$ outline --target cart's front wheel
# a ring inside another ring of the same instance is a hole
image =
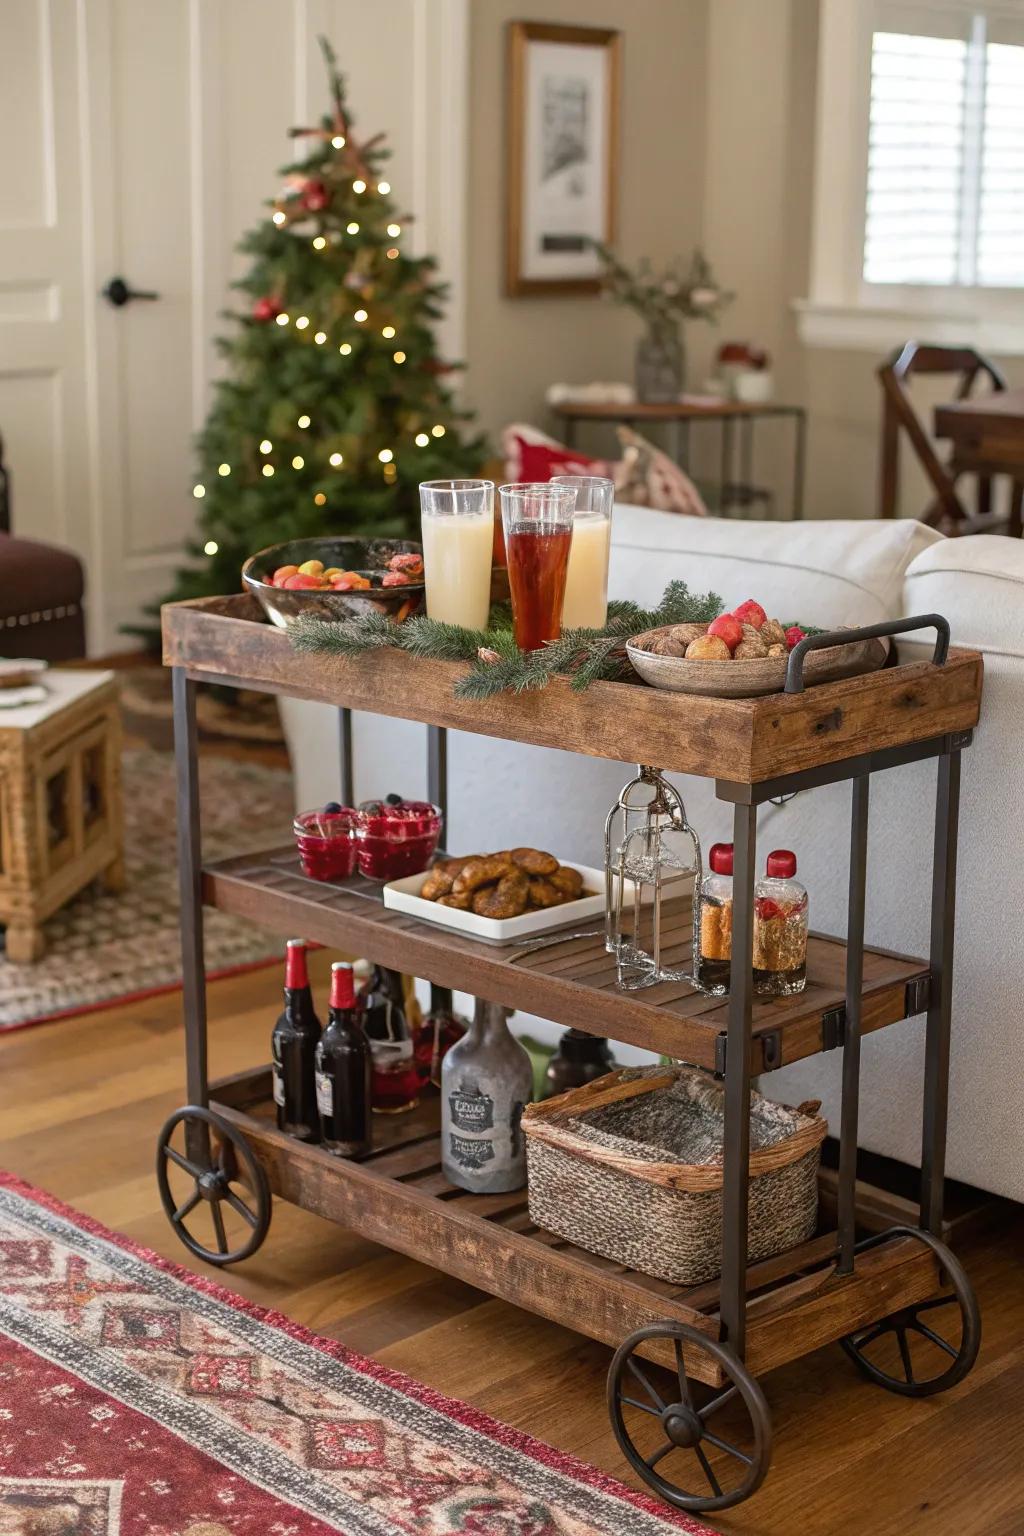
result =
[[[667,1321],[637,1330],[626,1339],[614,1356],[608,1376],[608,1405],[612,1426],[621,1449],[637,1475],[672,1506],[691,1512],[721,1511],[742,1502],[759,1487],[769,1469],[772,1447],[771,1419],[763,1391],[731,1349],[688,1325]],[[667,1345],[676,1365],[669,1376],[638,1356],[638,1347],[653,1340]],[[708,1389],[690,1375],[686,1363],[703,1353],[721,1372],[721,1386]]]
[[[187,1106],[174,1112],[161,1130],[157,1150],[157,1179],[163,1209],[181,1242],[197,1257],[217,1267],[245,1260],[257,1251],[268,1232],[271,1214],[271,1198],[266,1175],[243,1136],[222,1118],[202,1106]],[[209,1238],[201,1234],[202,1211],[208,1212]]]
[[[926,1230],[900,1227],[888,1230],[858,1247],[875,1246],[894,1237],[912,1237],[933,1251],[938,1261],[942,1294],[903,1309],[840,1340],[845,1351],[870,1380],[897,1394],[917,1397],[930,1396],[953,1387],[968,1374],[975,1362],[980,1345],[981,1319],[974,1291],[964,1269],[946,1245]]]

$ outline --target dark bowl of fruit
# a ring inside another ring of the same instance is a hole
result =
[[[399,623],[422,608],[425,594],[422,548],[416,541],[384,538],[324,537],[293,540],[272,546],[248,558],[241,571],[245,588],[257,598],[272,624],[285,629],[301,617],[313,616],[331,621],[340,621],[377,611]]]

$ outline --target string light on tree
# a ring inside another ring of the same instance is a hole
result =
[[[348,342],[344,342],[339,347],[339,351],[341,355],[346,356],[350,355],[353,349],[352,344]]]
[[[400,254],[398,247],[390,247],[386,252],[387,259],[392,260],[397,259]]]
[[[272,442],[268,439],[264,438],[260,443],[259,450],[262,454],[266,455],[272,452]]]
[[[286,216],[284,212],[278,209],[273,215],[273,223],[278,226],[283,225],[286,221]]]
[[[398,350],[393,355],[394,362],[399,365],[405,362],[406,358],[406,354],[404,351]]]
[[[314,250],[321,251],[326,248],[328,243],[325,237],[320,234],[313,239],[312,244]]]
[[[327,334],[323,331],[317,331],[314,336],[314,342],[319,345],[324,344],[327,340]]]
[[[193,488],[193,496],[197,499],[202,499],[206,493],[204,484],[196,484]]]
[[[275,472],[273,465],[265,464],[262,471],[263,475],[268,478],[273,476]]]
[[[336,468],[342,465],[343,461],[343,455],[338,451],[330,453],[329,462],[331,466]]]
[[[321,492],[319,492],[314,495],[314,503],[318,506],[322,506],[326,504],[327,498],[325,494]]]
[[[294,470],[301,470],[304,466],[305,460],[300,454],[293,457],[291,463]]]
[[[345,137],[339,134],[332,137],[331,143],[333,148],[337,149],[341,149],[345,147],[346,141]]]
[[[401,232],[401,226],[397,223],[390,223],[387,227],[387,234],[393,239],[398,237]]]
[[[420,447],[428,446],[430,441],[429,435],[422,431],[417,433],[414,440],[416,445]]]
[[[348,223],[346,227],[347,233],[351,235],[357,234],[359,232],[360,226],[358,222],[353,220]]]
[[[222,477],[230,474],[231,468],[229,464],[225,463],[221,463],[218,467],[218,472]]]
[[[377,186],[377,191],[382,195],[387,195],[390,193],[391,189],[390,183],[385,180],[381,180]]]
[[[210,557],[218,553],[219,547],[218,543],[213,540],[208,540],[204,545],[204,555]]]
[[[366,182],[360,178],[356,178],[352,184],[353,191],[357,194],[361,194],[366,191]]]
[[[353,317],[354,321],[358,323],[364,323],[368,318],[368,313],[365,309],[361,308],[355,311]]]
[[[282,327],[287,326],[290,322],[290,317],[285,311],[276,316],[276,323]]]
[[[378,456],[379,461],[383,464],[390,464],[394,457],[392,449],[386,448],[379,451]]]
[[[445,436],[445,427],[441,424],[435,424],[431,430],[432,434],[435,438],[439,438]]]
[[[300,429],[305,429],[309,427],[311,419],[308,414],[302,414],[297,420],[297,424]]]
[[[309,316],[302,315],[297,318],[295,323],[298,330],[304,330],[310,325]]]
[[[384,339],[393,339],[397,333],[394,326],[389,324],[384,326],[381,333]]]

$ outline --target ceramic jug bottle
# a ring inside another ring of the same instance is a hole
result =
[[[442,1063],[442,1168],[449,1182],[472,1192],[486,1193],[516,1190],[526,1185],[526,1156],[520,1121],[523,1108],[532,1098],[532,1066],[529,1056],[508,1028],[508,1011],[503,1006],[477,999],[471,1028],[448,1052]]]

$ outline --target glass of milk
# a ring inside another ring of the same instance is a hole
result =
[[[421,521],[427,612],[429,618],[478,630],[486,629],[490,605],[494,511],[494,483],[486,480],[454,479],[423,482],[420,486]]]
[[[552,477],[552,483],[575,487],[577,491],[562,617],[562,628],[602,628],[607,620],[607,593],[614,486],[612,479],[590,476],[561,475]]]

